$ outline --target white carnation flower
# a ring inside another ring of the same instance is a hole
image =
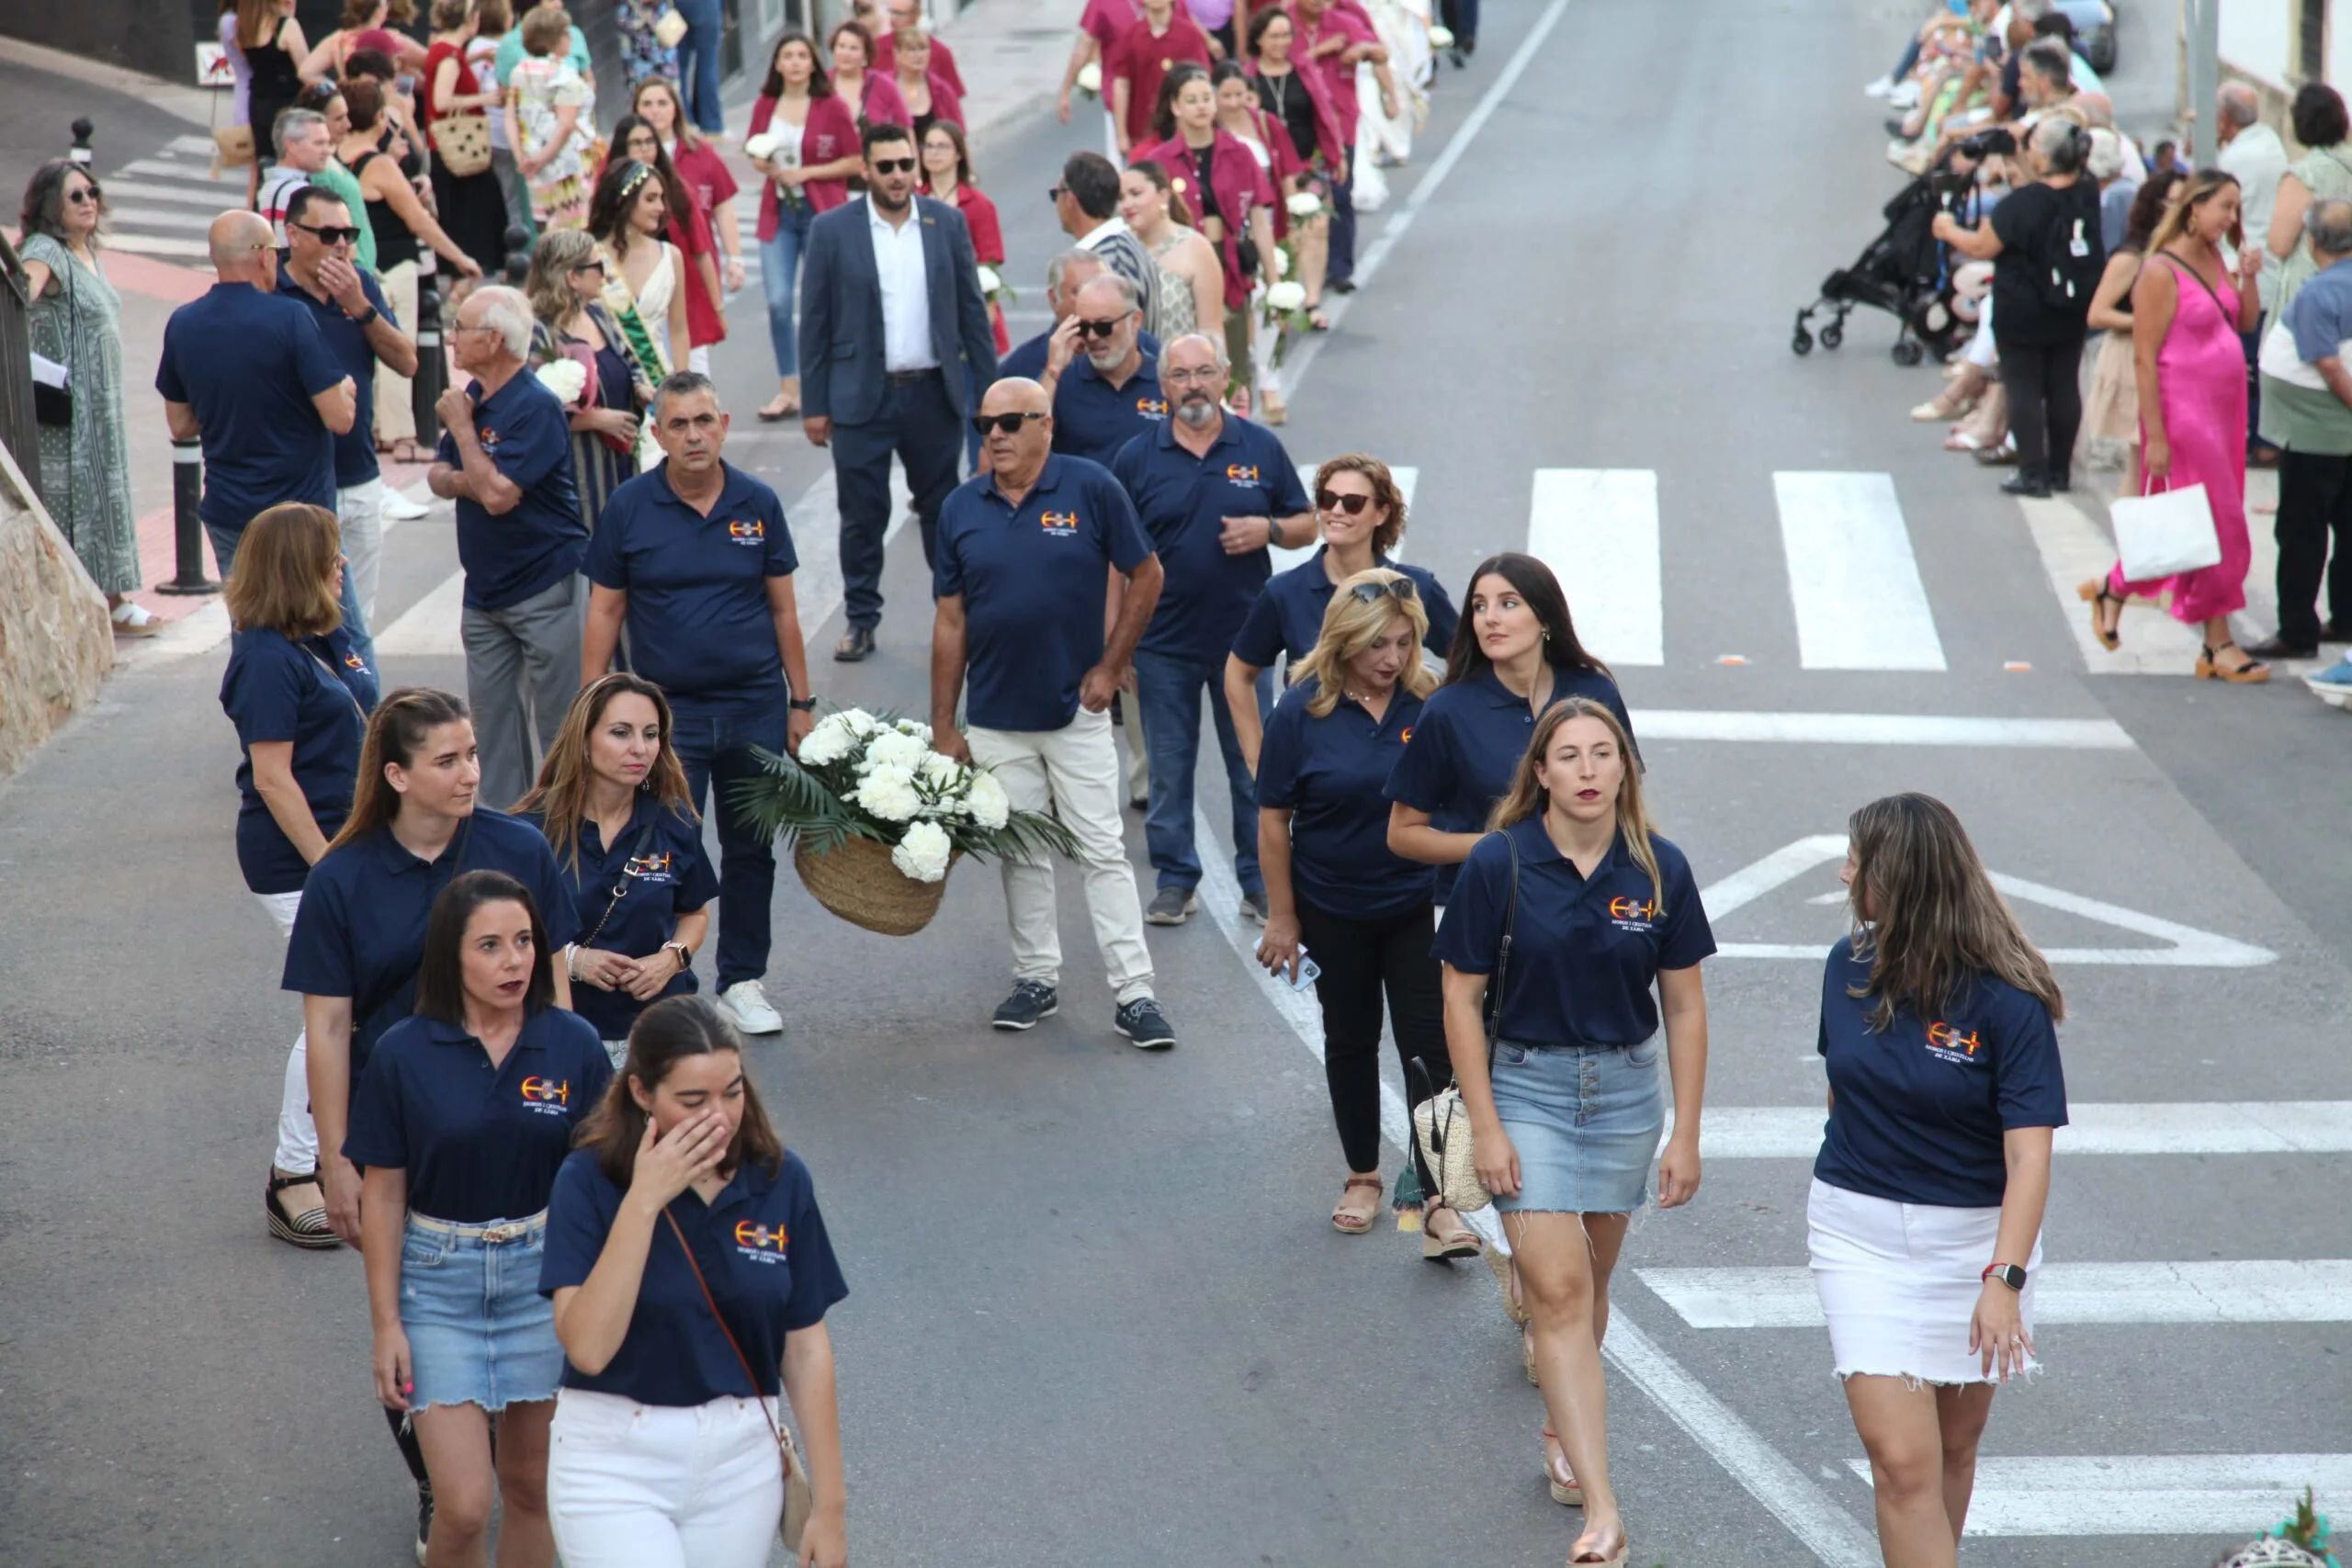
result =
[[[560,357],[537,368],[536,374],[539,381],[566,404],[577,401],[586,388],[586,373],[584,367],[574,360]]]
[[[1312,192],[1301,191],[1293,194],[1287,198],[1286,207],[1291,217],[1302,219],[1310,219],[1323,210],[1322,199]]]
[[[913,822],[890,854],[893,865],[910,879],[923,883],[937,883],[946,875],[951,855],[951,843],[945,831],[933,822]]]
[[[1270,259],[1272,274],[1278,279],[1286,277],[1290,270],[1290,262],[1286,253],[1278,247],[1272,253]]]
[[[1002,829],[1008,821],[1011,808],[1009,796],[1001,784],[990,773],[976,772],[970,782],[966,797],[966,808],[972,819],[982,828],[991,830]]]
[[[874,735],[880,727],[879,722],[870,714],[861,708],[842,709],[842,715],[854,734],[862,738]]]
[[[879,766],[867,772],[853,794],[857,804],[881,819],[893,822],[906,822],[916,817],[922,807],[910,771],[903,766]]]
[[[979,287],[984,296],[993,296],[1002,288],[1001,277],[993,267],[986,265],[979,265],[977,269]]]
[[[830,716],[819,724],[803,741],[797,758],[805,766],[822,766],[840,761],[854,749],[855,738],[847,726],[836,723],[834,717]]]
[[[893,767],[911,776],[913,770],[920,766],[928,750],[921,739],[895,729],[884,731],[875,736],[867,742],[862,765],[868,768]]]
[[[956,760],[937,752],[929,752],[923,757],[920,768],[920,773],[924,782],[934,790],[944,791],[954,788],[959,781],[964,768]]]
[[[1278,312],[1287,312],[1303,308],[1306,301],[1306,294],[1302,284],[1293,281],[1280,281],[1270,286],[1266,291],[1265,303],[1269,309]]]
[[[766,161],[773,158],[778,144],[778,138],[771,132],[762,132],[745,139],[742,150],[747,157],[758,161]]]
[[[1075,84],[1080,91],[1091,96],[1099,96],[1102,88],[1102,72],[1099,62],[1090,62],[1080,69]]]

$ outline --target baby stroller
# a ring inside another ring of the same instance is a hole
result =
[[[1951,310],[1951,280],[1940,243],[1930,233],[1936,213],[1956,209],[1972,184],[1972,174],[1953,172],[1951,152],[1905,187],[1882,209],[1887,225],[1849,267],[1831,272],[1822,284],[1819,298],[1796,314],[1791,347],[1800,356],[1810,353],[1816,338],[1811,325],[1817,312],[1832,312],[1817,334],[1822,346],[1834,350],[1842,345],[1844,321],[1857,306],[1867,306],[1893,313],[1901,324],[1891,355],[1897,365],[1916,366],[1930,349],[1940,355],[1950,351],[1962,326]]]

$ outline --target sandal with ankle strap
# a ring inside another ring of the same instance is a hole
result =
[[[1547,1427],[1542,1433],[1547,1444],[1545,1454],[1545,1477],[1552,1500],[1564,1506],[1581,1507],[1585,1505],[1585,1493],[1573,1475],[1563,1447],[1555,1464],[1551,1445],[1559,1443],[1556,1433]]]
[[[320,1250],[334,1249],[343,1245],[329,1223],[323,1204],[290,1213],[281,1200],[280,1193],[296,1187],[318,1185],[320,1179],[316,1172],[288,1176],[273,1168],[266,1193],[266,1213],[269,1233],[276,1238],[300,1248]]]
[[[1450,1208],[1441,1205],[1425,1212],[1422,1232],[1422,1252],[1425,1261],[1444,1262],[1459,1258],[1476,1258],[1483,1251],[1483,1243],[1476,1234],[1468,1228]],[[1452,1222],[1450,1227],[1442,1227],[1429,1223],[1442,1213]]]
[[[2218,646],[2204,645],[2194,672],[2199,680],[2215,679],[2229,683],[2244,684],[2265,683],[2271,678],[2269,665],[2244,654],[2244,649],[2238,649],[2247,661],[2233,669],[2218,663],[2218,655],[2224,650],[2239,648],[2233,639]]]
[[[1351,1176],[1344,1184],[1341,1203],[1334,1209],[1330,1218],[1334,1228],[1346,1235],[1364,1235],[1372,1228],[1378,1213],[1378,1196],[1385,1189],[1385,1184],[1378,1178]],[[1370,1188],[1375,1195],[1373,1207],[1368,1211],[1351,1208],[1346,1201],[1348,1192],[1360,1188]]]
[[[2119,649],[2121,612],[2128,604],[2128,596],[2111,593],[2105,579],[2086,580],[2077,586],[2077,594],[2088,606],[2094,636],[2107,649]],[[2107,630],[2103,624],[2104,605],[2114,604],[2119,611],[2115,630]]]

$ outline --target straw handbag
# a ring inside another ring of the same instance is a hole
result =
[[[1458,1087],[1451,1085],[1417,1101],[1412,1111],[1415,1138],[1444,1205],[1461,1213],[1487,1208],[1493,1198],[1476,1175],[1472,1124]],[[1511,878],[1505,921],[1493,972],[1487,988],[1483,1021],[1489,1046],[1488,1060],[1491,1070],[1494,1037],[1498,1024],[1515,927],[1521,859],[1515,840],[1506,832],[1503,836],[1511,854]],[[1414,1069],[1424,1086],[1429,1081],[1417,1058]]]
[[[485,113],[467,111],[434,119],[431,126],[434,149],[442,164],[454,175],[467,177],[481,174],[492,165],[492,146],[490,122]]]

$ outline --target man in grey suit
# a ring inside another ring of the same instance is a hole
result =
[[[919,178],[916,149],[906,128],[877,122],[862,138],[867,194],[818,218],[808,237],[802,289],[803,424],[810,441],[832,447],[841,519],[840,555],[848,631],[833,651],[837,661],[858,661],[871,654],[883,604],[880,584],[890,506],[889,465],[894,451],[905,465],[927,564],[934,558],[937,515],[957,481],[963,423],[972,414],[968,387],[990,385],[997,370],[991,332],[968,228],[957,209],[913,193]]]

